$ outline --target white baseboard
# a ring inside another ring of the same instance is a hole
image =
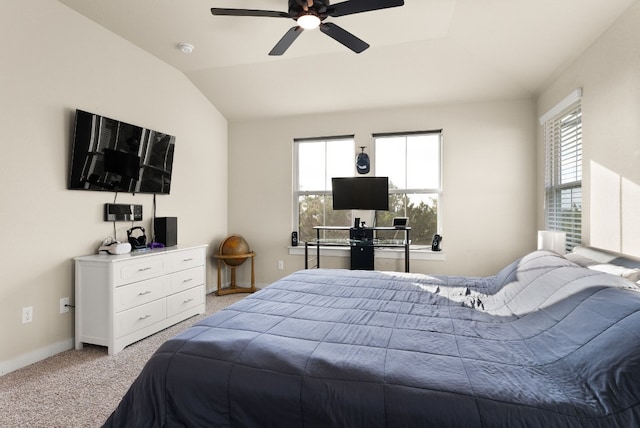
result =
[[[74,345],[74,340],[71,338],[31,352],[22,355],[12,360],[0,362],[0,376],[4,375],[37,362],[45,359],[62,352],[73,349]]]

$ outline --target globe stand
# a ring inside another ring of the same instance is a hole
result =
[[[218,288],[216,292],[217,296],[236,293],[251,293],[257,291],[255,287],[254,262],[255,252],[236,255],[223,255],[219,254],[214,256],[217,260],[218,264]],[[244,263],[247,258],[251,258],[251,287],[237,287],[236,280],[236,269],[238,265],[232,265],[227,262],[243,260],[239,264]],[[221,272],[223,264],[227,266],[231,269],[231,276],[229,288],[222,288],[221,279]]]

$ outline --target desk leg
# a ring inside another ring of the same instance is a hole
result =
[[[320,231],[321,230],[317,229],[317,233],[316,250],[316,266],[319,270],[320,266]]]
[[[410,258],[409,250],[409,246],[407,243],[405,246],[405,272],[410,272],[410,268],[409,263],[410,265],[410,261],[409,256]]]
[[[409,249],[410,247],[409,234],[409,230],[405,228],[405,272],[409,273],[410,269],[410,265],[409,267],[410,259],[410,253]]]

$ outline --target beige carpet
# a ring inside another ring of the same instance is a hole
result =
[[[99,427],[113,411],[150,356],[163,342],[181,332],[206,316],[219,310],[248,295],[243,293],[218,297],[212,294],[207,296],[207,314],[191,318],[145,339],[129,346],[115,356],[108,356],[105,347],[86,345],[82,351],[70,350],[24,368],[0,377],[0,427]]]

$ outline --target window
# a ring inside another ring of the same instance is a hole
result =
[[[406,133],[382,134],[373,134],[375,153],[375,176],[389,176],[389,212],[376,212],[376,226],[391,226],[393,217],[407,217],[411,231],[411,240],[413,245],[430,245],[434,234],[439,232],[438,217],[439,204],[441,197],[441,161],[442,135],[441,130]]]
[[[544,127],[545,149],[545,227],[550,230],[566,231],[568,251],[581,243],[582,186],[582,138],[581,91],[577,90],[539,120]]]
[[[313,226],[322,226],[351,225],[351,212],[342,210],[333,211],[332,207],[331,186],[331,178],[353,176],[355,163],[354,148],[354,135],[346,136],[311,139],[298,139],[294,140],[295,171],[294,192],[295,215],[298,226],[298,238],[301,242],[308,241],[316,237]],[[343,237],[339,231],[333,231],[334,236],[324,236],[328,238],[336,238]]]
[[[389,177],[389,211],[376,211],[375,226],[391,226],[394,217],[409,217],[412,245],[430,245],[434,234],[439,233],[438,215],[441,197],[441,158],[442,130],[405,133],[373,134],[374,154],[371,175]],[[356,153],[354,135],[294,140],[295,171],[294,190],[294,221],[298,228],[298,240],[304,242],[316,238],[315,226],[352,225],[352,211],[346,210],[332,211],[331,177],[350,177],[354,175]],[[349,236],[340,231],[327,231],[323,238],[344,238]],[[379,232],[378,236],[385,239],[384,233]]]

